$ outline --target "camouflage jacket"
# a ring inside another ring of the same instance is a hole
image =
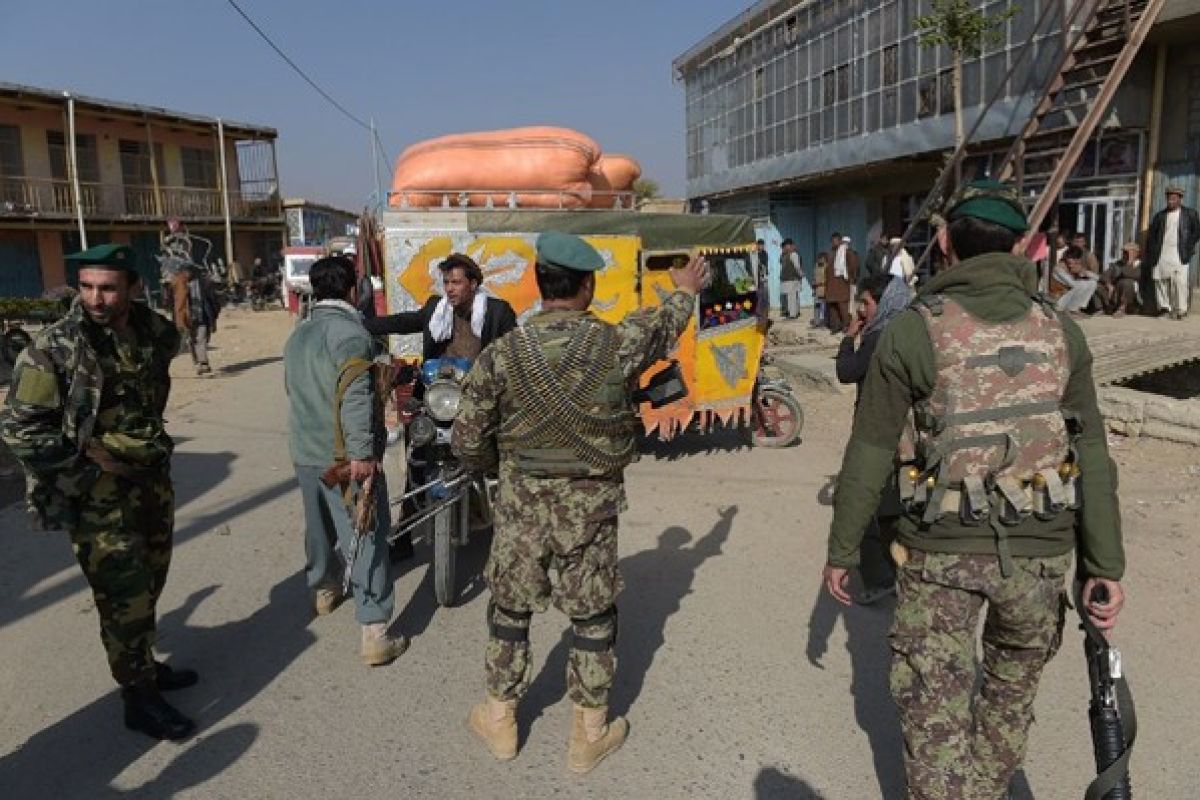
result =
[[[5,408],[0,413],[0,436],[22,464],[27,474],[28,502],[36,527],[61,530],[74,524],[78,514],[77,500],[98,476],[100,469],[83,455],[95,429],[107,376],[112,374],[115,333],[90,321],[78,300],[66,316],[37,333],[32,344],[17,359]],[[179,347],[180,335],[169,321],[140,303],[134,303],[128,320],[135,334],[140,361],[145,365],[149,387],[143,396],[145,408],[136,409],[136,413],[161,421],[170,387],[169,365]]]
[[[919,311],[912,308],[894,319],[882,334],[866,376],[838,481],[826,561],[834,566],[847,567],[857,564],[859,544],[894,468],[895,453],[911,407],[932,397],[937,377],[937,362],[926,323]],[[1116,467],[1109,458],[1105,424],[1098,409],[1090,351],[1081,329],[1070,318],[1060,318],[1067,351],[1067,379],[1059,406],[1073,414],[1082,429],[1075,443],[1084,502],[1078,513],[1065,513],[1046,521],[1031,517],[1007,530],[1013,556],[1048,557],[1076,550],[1082,575],[1119,579],[1125,567],[1118,500]],[[985,322],[1012,322],[1028,316],[1037,288],[1036,270],[1028,260],[1005,254],[988,254],[969,259],[939,274],[922,289],[922,297],[941,295],[954,300],[968,313]],[[900,519],[899,540],[908,545],[933,552],[995,553],[996,545],[991,526],[963,524],[955,515],[946,515],[930,526],[906,516]]]
[[[521,515],[545,516],[533,507],[552,502],[567,514],[561,521],[595,519],[616,514],[625,508],[623,476],[584,478],[531,478],[520,474],[498,450],[496,437],[502,419],[518,410],[519,397],[509,384],[511,371],[506,361],[510,350],[493,344],[486,348],[475,363],[464,384],[460,408],[453,427],[453,451],[469,470],[484,471],[499,468],[501,483],[496,512],[500,525]],[[632,314],[617,326],[620,338],[619,359],[631,390],[640,375],[652,364],[666,356],[688,324],[694,311],[694,298],[685,292],[674,292],[658,309]],[[592,316],[587,312],[541,312],[526,324],[560,333],[572,331]]]

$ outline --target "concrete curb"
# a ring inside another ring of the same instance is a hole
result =
[[[1135,438],[1141,436],[1200,446],[1200,400],[1179,400],[1121,387],[1103,387],[1098,392],[1099,406],[1109,428],[1114,432]]]

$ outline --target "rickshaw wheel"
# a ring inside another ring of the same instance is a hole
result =
[[[433,587],[436,601],[441,607],[449,607],[453,605],[457,595],[456,576],[456,550],[453,530],[458,510],[452,506],[438,512],[433,519],[433,540],[432,567],[434,575]]]
[[[779,448],[790,446],[799,440],[804,422],[803,411],[798,401],[790,394],[773,389],[763,389],[758,393],[752,415],[752,441],[755,446]]]

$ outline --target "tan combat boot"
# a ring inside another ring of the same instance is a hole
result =
[[[320,586],[315,590],[314,597],[315,611],[318,616],[325,616],[331,614],[346,599],[340,588],[335,586]]]
[[[569,742],[568,765],[571,772],[578,774],[586,774],[596,767],[605,757],[620,748],[627,738],[629,727],[628,722],[622,717],[617,717],[606,723],[608,709],[604,707],[592,709],[575,705],[573,712],[573,721]]]
[[[516,720],[517,700],[504,701],[489,696],[485,701],[473,707],[468,718],[468,725],[483,741],[493,756],[500,761],[510,761],[516,757],[518,749],[518,732]]]
[[[400,636],[394,637],[387,635],[387,623],[376,623],[362,626],[362,634],[361,657],[366,666],[379,666],[389,664],[403,654],[407,649],[409,642],[408,637]]]

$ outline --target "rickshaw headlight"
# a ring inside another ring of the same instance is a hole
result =
[[[448,423],[453,421],[458,412],[461,398],[461,388],[457,382],[446,380],[436,380],[428,387],[425,394],[425,401],[430,415],[436,422]]]
[[[430,418],[423,415],[414,418],[410,423],[408,433],[410,444],[415,447],[422,447],[431,443],[436,438],[437,432],[436,426]]]

